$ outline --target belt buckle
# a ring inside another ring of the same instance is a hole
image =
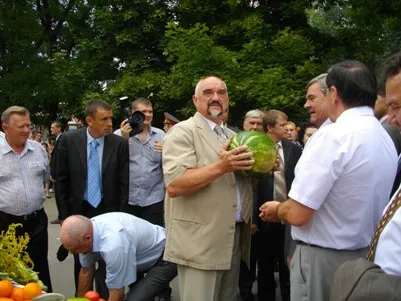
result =
[[[24,215],[23,219],[26,221],[28,221],[35,218],[38,214],[38,213],[39,212],[35,211],[31,213],[30,214]]]

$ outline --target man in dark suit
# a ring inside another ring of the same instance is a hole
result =
[[[90,218],[108,212],[119,211],[128,203],[128,182],[129,162],[128,141],[112,133],[112,111],[110,106],[102,100],[93,100],[87,106],[85,112],[86,120],[88,127],[63,134],[59,143],[56,161],[56,199],[60,223],[70,215],[80,214]],[[101,279],[105,276],[105,272],[100,264],[95,282],[99,293],[104,299],[108,298],[108,290]],[[79,259],[76,255],[74,268],[76,287],[80,268]]]
[[[294,178],[294,169],[302,153],[302,149],[284,138],[287,136],[286,131],[287,117],[285,113],[277,110],[270,110],[265,112],[263,119],[263,131],[276,143],[280,160],[280,168],[272,175],[267,175],[262,178],[258,185],[257,193],[258,207],[270,200],[287,199],[287,194],[290,190],[292,182]],[[279,272],[281,295],[283,301],[290,301],[290,288],[289,269],[286,263],[286,258],[284,249],[285,241],[285,226],[280,223],[270,222],[263,222],[256,216],[253,217],[258,219],[259,237],[258,278],[258,300],[263,301],[275,301],[275,291],[274,268],[277,261],[279,265]]]
[[[51,153],[50,162],[50,169],[51,179],[53,182],[54,191],[55,189],[56,168],[56,165],[57,148],[59,144],[61,136],[63,132],[63,125],[61,121],[55,120],[51,125],[50,129],[51,133],[55,138],[54,148],[53,149]],[[56,219],[51,222],[51,224],[59,224],[59,221],[60,220]]]

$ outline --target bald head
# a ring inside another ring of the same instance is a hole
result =
[[[60,234],[60,240],[64,247],[69,250],[77,253],[84,247],[86,250],[89,246],[91,247],[93,232],[92,224],[91,220],[86,217],[79,215],[73,215],[64,220],[61,227]]]

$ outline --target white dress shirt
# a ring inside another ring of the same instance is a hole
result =
[[[396,212],[388,223],[383,230],[380,236],[378,241],[375,255],[374,262],[382,268],[386,274],[401,276],[401,239],[400,241],[401,233],[401,208],[396,211]],[[393,199],[397,196],[400,191],[401,185],[393,196],[389,204],[391,203]],[[387,211],[387,205],[383,213],[383,214]]]
[[[300,227],[292,226],[292,239],[328,248],[336,249],[353,250],[367,247],[375,230],[384,208],[388,202],[397,166],[397,155],[393,142],[373,114],[373,110],[368,107],[359,107],[346,110],[340,115],[335,123],[326,126],[315,133],[305,149],[295,169],[295,176],[289,197],[316,211],[311,220],[307,223]]]

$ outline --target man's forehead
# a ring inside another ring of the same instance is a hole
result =
[[[214,77],[210,77],[205,79],[200,82],[200,86],[201,90],[205,90],[215,88],[222,89],[226,89],[226,87],[224,83],[221,79]]]

